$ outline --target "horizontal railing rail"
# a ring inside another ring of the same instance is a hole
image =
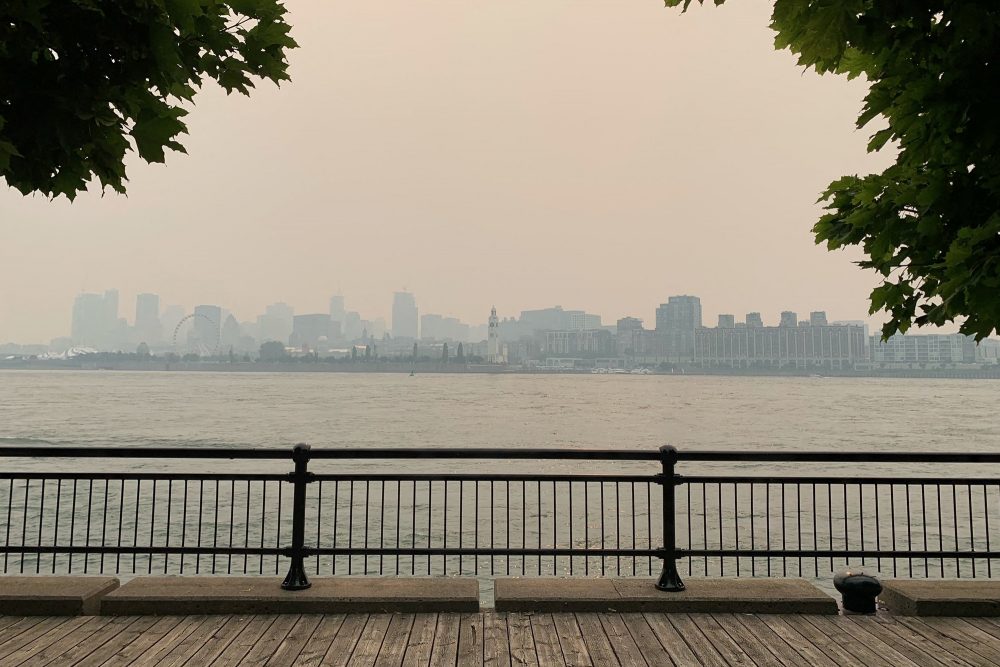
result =
[[[657,586],[665,590],[682,590],[681,569],[694,576],[824,576],[838,565],[867,567],[910,576],[992,576],[993,560],[999,559],[1000,475],[992,473],[1000,453],[708,451],[523,448],[311,448],[302,444],[292,449],[59,447],[0,447],[0,553],[4,572],[263,573],[286,574],[283,585],[291,590],[309,586],[306,567],[317,574],[538,574],[658,576]],[[101,470],[83,470],[78,461],[108,460]],[[211,460],[241,462],[236,469],[213,470]],[[531,470],[517,470],[514,462],[539,462]],[[175,469],[180,461],[196,462],[197,470]],[[280,460],[292,463],[292,470],[272,471]],[[776,465],[772,470],[758,471],[762,463]],[[495,469],[504,460],[509,470]]]

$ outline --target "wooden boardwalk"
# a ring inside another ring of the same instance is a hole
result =
[[[741,665],[811,666],[872,665],[887,666],[1000,665],[1000,619],[738,615],[732,614],[506,614],[487,611],[476,614],[419,614],[138,617],[0,617],[0,667],[23,665],[33,667],[187,665],[191,667],[239,665],[311,666],[328,665],[495,665],[582,666]]]

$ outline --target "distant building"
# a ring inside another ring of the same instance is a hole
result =
[[[617,321],[616,326],[617,334],[620,335],[629,334],[634,331],[641,331],[643,328],[643,323],[642,319],[633,317],[623,317]]]
[[[797,318],[797,313],[790,311],[783,311],[780,316],[779,327],[795,327],[798,325]]]
[[[223,351],[236,350],[242,349],[241,334],[241,329],[240,325],[234,316],[230,314],[225,319],[222,325],[220,340],[220,346]]]
[[[101,350],[109,350],[122,344],[125,337],[124,324],[118,317],[119,294],[117,290],[107,290],[103,295],[88,293],[78,295],[74,302],[71,325],[71,337],[75,345],[90,347]]]
[[[731,328],[703,328],[696,331],[694,362],[701,365],[734,368],[809,368],[852,369],[856,364],[868,362],[868,342],[864,327],[855,325],[821,325],[801,327],[787,324],[779,327],[752,326]]]
[[[469,341],[469,326],[456,318],[443,316],[436,314],[425,314],[420,317],[420,333],[421,339],[428,340],[464,342]]]
[[[333,323],[329,314],[322,313],[316,314],[295,315],[293,319],[293,330],[289,340],[292,347],[305,348],[315,351],[322,344],[327,344],[333,337]]]
[[[761,315],[759,312],[751,312],[746,314],[745,319],[745,323],[747,327],[762,327],[763,323]]]
[[[730,329],[735,328],[735,316],[731,314],[720,314],[718,317],[718,327],[723,328]]]
[[[875,366],[902,367],[937,367],[955,364],[969,364],[977,362],[977,346],[973,337],[960,334],[930,334],[926,335],[912,334],[895,334],[886,341],[882,341],[880,336],[871,336],[871,361]]]
[[[656,331],[691,331],[702,326],[702,309],[700,299],[694,296],[681,295],[669,297],[667,302],[660,305],[656,311]]]
[[[136,296],[136,306],[134,330],[136,339],[140,342],[145,342],[149,344],[154,344],[162,340],[163,333],[160,317],[160,303],[159,296],[155,294],[143,293]]]
[[[344,314],[344,320],[341,331],[344,338],[348,341],[356,341],[363,337],[365,327],[362,323],[362,319],[359,313],[355,311],[349,311]]]
[[[519,335],[531,335],[536,332],[555,330],[573,330],[596,329],[601,327],[601,316],[580,310],[564,310],[560,305],[551,308],[523,311],[521,312],[519,322]]]
[[[414,339],[418,338],[419,330],[418,310],[413,293],[407,292],[395,292],[392,309],[392,333],[394,338],[409,338]]]
[[[492,307],[490,316],[488,320],[487,351],[487,363],[492,364],[500,364],[505,363],[505,361],[501,346],[499,335],[499,320],[496,312],[496,308]]]
[[[606,329],[592,329],[588,330],[560,331],[548,331],[544,333],[544,347],[541,352],[547,357],[567,356],[582,357],[610,356],[615,354],[615,342],[613,334]]]
[[[333,322],[339,322],[343,324],[346,312],[345,305],[345,301],[343,295],[335,295],[330,298],[329,305],[329,313],[330,317]]]
[[[294,309],[286,303],[280,302],[267,306],[264,314],[257,319],[258,337],[261,342],[275,341],[288,344],[293,328]]]
[[[814,311],[810,313],[809,322],[810,326],[828,326],[827,316],[825,311]]]

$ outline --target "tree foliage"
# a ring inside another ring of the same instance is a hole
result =
[[[7,0],[0,2],[0,176],[23,193],[41,192],[51,197],[65,195],[72,200],[95,177],[103,187],[125,193],[125,155],[133,149],[147,162],[164,162],[166,150],[185,151],[178,137],[186,132],[184,103],[189,103],[206,80],[214,80],[227,91],[248,94],[256,78],[278,82],[288,79],[285,51],[296,46],[285,20],[286,9],[276,0]]]
[[[871,86],[857,121],[858,129],[875,125],[867,150],[872,153],[888,146],[897,150],[895,163],[879,174],[845,176],[831,183],[820,199],[826,211],[812,229],[818,242],[833,250],[860,245],[867,257],[859,265],[879,272],[883,282],[871,292],[871,313],[883,311],[890,316],[882,335],[904,332],[912,325],[939,325],[960,319],[962,332],[984,338],[1000,327],[1000,3],[996,0],[775,0],[772,18],[776,48],[792,50],[805,68],[866,78]],[[688,8],[693,0],[665,0],[667,6]]]

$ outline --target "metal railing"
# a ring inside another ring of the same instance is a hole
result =
[[[1000,503],[1000,454],[686,451],[665,447],[653,450],[477,449],[315,449],[300,444],[291,450],[144,448],[3,447],[0,456],[0,552],[4,572],[227,573],[286,574],[283,587],[296,590],[309,586],[307,571],[319,574],[408,574],[656,576],[662,590],[682,590],[681,571],[689,575],[823,577],[838,566],[862,565],[899,576],[992,576]],[[228,459],[227,471],[166,470]],[[861,466],[892,467],[894,475],[855,475]],[[276,462],[292,459],[293,471],[269,472]],[[102,471],[79,471],[83,461],[102,461]],[[483,464],[503,461],[506,472],[483,472]],[[831,466],[840,466],[842,474],[804,475]],[[976,476],[960,475],[963,464],[977,464]],[[157,460],[157,469],[146,472],[136,466]],[[264,466],[264,471],[235,472],[245,466]],[[686,474],[689,468],[708,467],[706,474]],[[768,474],[744,474],[766,465]]]

